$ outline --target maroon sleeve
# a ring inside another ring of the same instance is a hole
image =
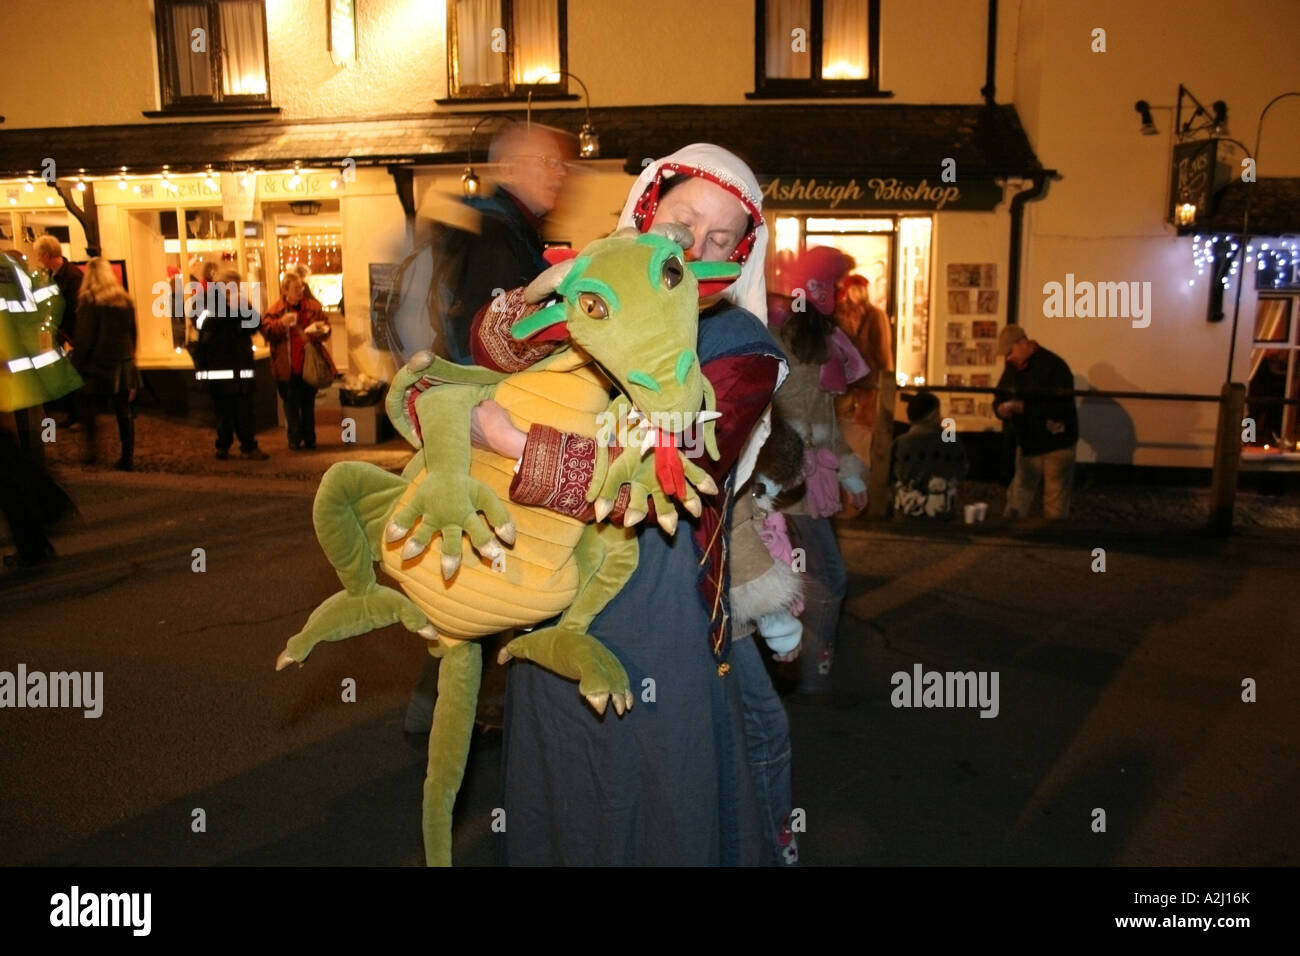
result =
[[[554,341],[534,343],[516,341],[510,333],[512,324],[542,307],[525,303],[522,287],[508,291],[480,309],[471,322],[469,337],[470,351],[475,365],[503,372],[511,373],[524,370],[549,355],[561,343]]]
[[[539,506],[589,522],[594,516],[594,511],[584,498],[594,473],[596,447],[594,439],[535,424],[530,430],[521,463],[510,490],[511,501]],[[721,486],[775,390],[780,361],[767,355],[744,355],[710,361],[701,368],[715,389],[720,417],[716,430],[719,458],[716,462],[704,455],[697,463]],[[630,486],[623,484],[610,519],[619,525],[630,503]],[[624,450],[616,445],[609,449],[614,458]],[[648,520],[654,520],[653,507],[647,501]]]

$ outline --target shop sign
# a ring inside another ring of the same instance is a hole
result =
[[[806,177],[781,175],[760,177],[764,207],[774,209],[825,209],[839,211],[891,210],[942,211],[991,211],[1003,200],[1003,187],[990,180],[972,180],[965,182],[945,182],[938,178],[859,177]]]

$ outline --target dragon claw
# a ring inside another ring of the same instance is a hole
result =
[[[698,490],[702,493],[712,495],[717,494],[718,490],[717,486],[711,476],[705,475],[701,481],[697,485]]]
[[[646,518],[647,512],[637,509],[628,509],[624,515],[624,526],[629,527],[639,523]]]
[[[615,503],[609,499],[603,498],[597,498],[594,504],[595,521],[604,521],[612,511]]]
[[[434,625],[431,623],[417,630],[417,633],[424,638],[431,641],[437,640],[438,633]]]
[[[683,506],[688,513],[697,518],[702,514],[702,505],[698,495],[687,499],[683,502]]]
[[[401,554],[402,560],[409,560],[413,559],[422,553],[425,549],[426,545],[414,539],[407,541],[402,550]]]
[[[670,535],[674,535],[678,522],[678,517],[675,510],[669,511],[657,514],[657,520],[659,525],[664,531]]]
[[[489,541],[483,547],[479,549],[481,556],[489,561],[494,561],[500,557],[504,553],[501,545],[494,541]]]
[[[461,560],[459,556],[455,556],[443,554],[441,557],[441,569],[444,580],[450,580],[456,573],[460,565]]]
[[[497,656],[497,663],[500,665],[504,665],[508,663],[508,661],[512,659],[512,655],[506,647],[502,647]]]
[[[434,357],[433,353],[427,350],[422,350],[411,357],[406,364],[406,368],[412,372],[418,372],[426,368],[433,363]]]
[[[388,543],[393,543],[406,536],[409,531],[409,527],[399,525],[394,521],[390,521],[386,527],[384,535],[385,539]]]
[[[286,647],[278,657],[276,663],[276,671],[278,672],[286,668],[289,664],[297,662]]]
[[[611,695],[607,692],[600,693],[586,696],[587,701],[599,715],[603,715],[608,705]]]
[[[513,522],[507,522],[496,529],[496,534],[499,539],[507,545],[511,546],[515,545],[517,530]]]

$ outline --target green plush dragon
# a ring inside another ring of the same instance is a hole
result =
[[[341,640],[398,622],[429,641],[429,653],[441,660],[423,803],[423,829],[427,864],[450,865],[452,806],[464,775],[483,660],[474,638],[560,619],[509,641],[499,659],[524,658],[578,682],[579,691],[600,715],[610,702],[620,717],[633,703],[627,674],[615,656],[588,632],[591,621],[630,578],[639,557],[633,525],[646,516],[648,499],[665,533],[676,532],[676,499],[695,517],[702,511],[698,493],[716,494],[716,484],[676,446],[676,436],[653,424],[669,421],[702,430],[706,450],[716,461],[715,398],[697,357],[698,279],[738,276],[737,264],[684,262],[683,250],[692,247],[690,231],[671,223],[643,235],[627,229],[588,245],[578,257],[544,271],[525,291],[531,304],[558,295],[561,299],[516,322],[513,337],[567,339],[567,344],[524,372],[508,374],[452,364],[421,352],[396,376],[387,397],[388,417],[418,451],[400,476],[363,462],[337,462],[323,476],[312,512],[318,539],[345,587],[317,607],[277,660],[277,670],[304,661],[318,642]],[[505,504],[516,463],[470,445],[473,408],[488,398],[498,402],[522,431],[537,423],[592,438],[596,462],[585,500],[594,505],[595,523],[586,523],[546,509]],[[641,450],[612,451],[610,422],[634,422]],[[622,528],[605,522],[624,483],[632,490]],[[375,562],[400,585],[401,591],[377,584]],[[442,539],[437,555],[428,547],[437,535]]]

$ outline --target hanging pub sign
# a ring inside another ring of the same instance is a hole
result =
[[[1214,189],[1218,139],[1206,139],[1176,145],[1173,151],[1168,218],[1181,232],[1193,229],[1209,212]]]
[[[991,211],[1003,200],[1003,187],[991,180],[970,180],[962,182],[944,182],[938,178],[906,178],[879,176],[849,177],[811,177],[779,175],[759,177],[765,209],[825,209],[839,212],[891,210],[926,211]]]

